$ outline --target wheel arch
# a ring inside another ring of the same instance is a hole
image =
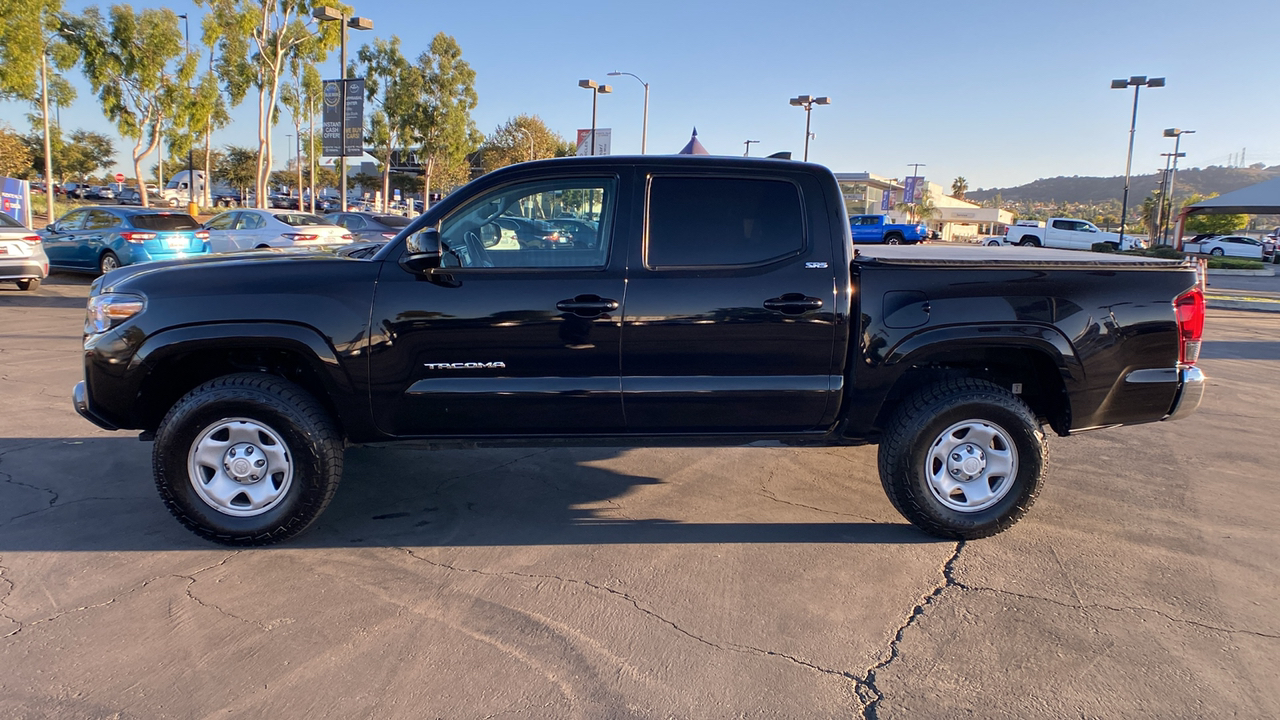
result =
[[[1037,416],[1047,422],[1058,435],[1067,435],[1071,426],[1071,396],[1084,379],[1080,361],[1069,341],[1056,328],[1015,324],[964,328],[944,328],[923,332],[907,338],[885,354],[885,367],[897,369],[896,377],[877,414],[875,427],[885,427],[893,408],[918,388],[950,378],[969,377],[988,380],[1007,388],[1021,384],[1019,394]]]
[[[260,372],[280,377],[295,383],[312,395],[330,414],[344,435],[350,420],[350,402],[340,402],[337,398],[352,397],[354,387],[333,349],[313,328],[285,323],[220,323],[171,329],[149,337],[134,356],[129,371],[144,373],[139,387],[135,415],[138,426],[153,431],[170,407],[189,391],[207,381],[225,375],[243,372]]]

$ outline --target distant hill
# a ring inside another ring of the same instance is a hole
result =
[[[990,200],[999,194],[1005,202],[1024,202],[1054,204],[1103,204],[1109,202],[1121,203],[1125,181],[1123,177],[1062,176],[1042,179],[1017,187],[985,189],[966,193],[966,199],[975,202]],[[1175,192],[1178,199],[1194,194],[1222,194],[1264,181],[1280,175],[1280,166],[1259,169],[1212,166],[1205,168],[1178,169]],[[1157,190],[1161,173],[1131,176],[1130,185],[1130,203],[1141,203],[1142,199]]]

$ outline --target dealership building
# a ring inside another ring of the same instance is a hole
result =
[[[936,183],[926,181],[924,186],[934,207],[934,215],[924,221],[930,229],[938,232],[942,240],[964,242],[990,235],[1002,235],[1014,221],[1013,214],[1007,210],[984,207],[948,196],[948,189]],[[892,222],[906,222],[910,220],[907,213],[895,209],[906,188],[898,178],[889,178],[868,172],[848,173],[836,172],[848,214],[887,214]]]

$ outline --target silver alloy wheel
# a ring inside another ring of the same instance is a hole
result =
[[[901,244],[897,236],[891,236],[885,240],[886,244],[894,245]]]
[[[1016,447],[1007,431],[992,422],[973,419],[954,424],[941,433],[931,445],[924,469],[926,483],[936,499],[946,507],[957,512],[970,513],[982,511],[996,504],[1009,493],[1018,470],[1018,459]]]
[[[104,274],[120,267],[119,261],[114,254],[108,253],[101,258],[100,265],[100,270]]]
[[[221,513],[237,517],[252,517],[265,513],[277,506],[287,495],[294,476],[289,452],[279,433],[259,421],[243,418],[226,418],[213,423],[200,433],[192,444],[188,458],[188,476],[197,494],[207,505]]]

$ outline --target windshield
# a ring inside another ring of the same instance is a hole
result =
[[[3,213],[0,213],[0,226],[15,228],[24,228],[25,226],[7,214]]]
[[[296,227],[301,226],[330,225],[330,223],[316,215],[301,213],[275,214],[276,219],[288,225]]]
[[[156,214],[136,215],[131,218],[133,226],[140,229],[159,231],[189,230],[200,228],[199,224],[193,217],[183,214],[160,213]]]
[[[386,226],[399,228],[406,227],[411,223],[411,219],[406,217],[393,215],[376,216],[374,219]]]

